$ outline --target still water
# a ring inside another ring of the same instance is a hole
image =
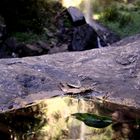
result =
[[[17,111],[11,111],[10,113],[2,114],[1,113],[0,119],[1,117],[0,128],[0,140],[95,140],[99,139],[101,140],[105,139],[108,140],[109,137],[111,137],[111,127],[107,127],[107,129],[97,129],[87,126],[82,122],[74,118],[71,114],[79,112],[82,113],[87,112],[92,113],[94,112],[99,113],[95,110],[95,106],[93,102],[94,101],[88,101],[81,99],[76,99],[69,97],[55,97],[41,102],[37,105],[29,106],[26,108],[20,109]]]
[[[92,100],[72,98],[68,96],[66,97],[56,97],[42,101],[40,103],[28,106],[28,107],[17,110],[13,110],[13,111],[2,114],[0,114],[0,140],[139,140],[140,138],[140,137],[136,135],[139,134],[140,130],[136,129],[137,130],[135,134],[131,131],[130,126],[132,126],[126,123],[120,124],[115,124],[114,126],[110,125],[104,128],[94,128],[86,125],[82,122],[76,119],[71,115],[74,113],[90,113],[99,114],[97,107]]]

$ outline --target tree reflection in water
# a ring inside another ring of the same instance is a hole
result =
[[[46,100],[47,101],[42,101],[38,104],[31,105],[25,108],[20,109],[18,110],[14,110],[0,115],[1,120],[0,129],[0,139],[7,140],[67,140],[65,139],[70,140],[70,139],[75,140],[77,139],[82,140],[108,140],[112,138],[115,140],[119,140],[117,136],[117,139],[116,139],[114,135],[119,133],[118,130],[125,130],[122,132],[126,132],[126,126],[125,128],[123,123],[123,125],[118,124],[101,129],[97,129],[92,127],[86,126],[85,124],[71,116],[71,114],[76,113],[94,113],[98,114],[98,109],[97,111],[96,106],[92,100],[77,99],[69,97],[57,97]],[[122,134],[121,136],[121,140],[122,140],[123,136]],[[138,133],[135,130],[136,134]],[[112,129],[113,126],[113,131]],[[115,132],[114,134],[112,133]]]

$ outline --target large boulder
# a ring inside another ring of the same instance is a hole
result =
[[[90,100],[93,99],[93,102],[96,98],[100,104],[103,104],[104,108],[108,108],[113,110],[120,109],[125,110],[130,113],[137,115],[140,119],[140,94],[140,80],[139,76],[140,66],[140,49],[139,47],[140,41],[138,38],[135,42],[131,43],[127,46],[113,47],[109,47],[87,51],[81,52],[73,52],[57,54],[23,58],[5,59],[0,59],[0,77],[0,112],[4,112],[13,109],[17,109],[28,105],[33,103],[37,103],[42,100],[55,96],[66,94],[68,90],[66,85],[66,87],[60,88],[60,83],[63,85],[67,84],[71,86],[77,90],[70,92],[79,93],[88,90],[88,97],[90,94]]]

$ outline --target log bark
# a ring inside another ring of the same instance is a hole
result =
[[[32,103],[36,103],[41,100],[64,94],[66,93],[59,87],[60,83],[65,84],[72,88],[76,88],[82,89],[87,87],[91,89],[90,92],[92,94],[91,98],[96,99],[102,104],[106,103],[106,107],[111,108],[115,103],[115,109],[123,107],[123,109],[130,111],[131,109],[135,113],[139,114],[140,110],[140,46],[139,48],[140,40],[138,39],[124,46],[114,47],[109,47],[80,52],[69,52],[50,55],[46,55],[42,56],[21,58],[11,59],[0,59],[0,64],[0,113],[24,107]],[[80,94],[82,91],[79,91]]]

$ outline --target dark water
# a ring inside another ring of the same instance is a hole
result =
[[[0,117],[0,140],[119,140],[119,138],[118,137],[121,137],[120,140],[129,140],[128,136],[133,135],[131,131],[125,127],[126,128],[122,129],[122,124],[118,124],[112,128],[112,125],[108,126],[109,127],[99,129],[87,126],[87,125],[71,116],[71,114],[79,112],[82,113],[94,113],[98,114],[98,109],[97,111],[96,106],[92,100],[76,99],[69,97],[54,97],[56,98],[49,99],[45,101],[40,102],[40,104],[27,107],[27,108],[20,109],[17,111],[12,111],[9,113],[1,114]],[[121,134],[120,130],[124,130],[124,133],[127,133],[128,135],[121,135]],[[119,136],[117,137],[115,134],[115,131]],[[139,140],[139,138],[138,137],[133,140]],[[136,135],[139,133],[137,132],[134,134]],[[132,140],[134,139],[129,139]]]

